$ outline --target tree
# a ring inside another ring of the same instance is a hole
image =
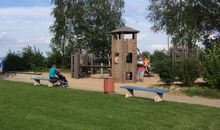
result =
[[[142,54],[142,56],[149,59],[150,60],[151,59],[151,55],[150,52],[146,51],[143,51]]]
[[[220,2],[217,0],[150,0],[151,3],[148,9],[150,12],[148,16],[148,17],[153,24],[152,30],[157,31],[164,31],[169,35],[172,37],[172,42],[176,45],[180,46],[188,44],[189,48],[193,48],[193,47],[198,40],[202,41],[204,43],[205,40],[211,35],[216,35],[216,41],[219,40],[220,34]]]
[[[96,54],[97,57],[101,57],[105,56],[110,52],[111,48],[111,38],[110,31],[114,30],[118,26],[123,25],[122,14],[123,13],[124,1],[122,0],[53,0],[52,2],[55,6],[52,13],[55,19],[53,26],[51,26],[51,30],[54,34],[51,45],[52,50],[56,49],[56,51],[62,55],[62,64],[64,64],[64,60],[71,60],[69,59],[65,59],[65,57],[70,57],[71,49],[74,51],[80,48]]]
[[[205,70],[203,72],[203,76],[205,80],[209,84],[214,87],[220,88],[220,45],[218,44],[219,45],[214,45],[208,49],[206,53],[205,54],[205,58],[204,62]]]
[[[24,64],[23,59],[19,53],[14,53],[16,52],[9,51],[8,55],[7,53],[5,60],[4,58],[4,71],[20,71],[25,69],[24,66]]]
[[[67,24],[65,13],[66,9],[65,11],[67,5],[66,0],[52,0],[52,2],[55,6],[52,12],[52,16],[53,15],[55,19],[54,23],[50,28],[52,33],[53,31],[54,35],[51,41],[52,42],[50,46],[51,46],[52,50],[55,49],[62,55],[62,64],[64,64],[64,55],[66,43],[67,31],[67,27],[66,22]]]
[[[47,60],[47,66],[50,67],[54,64],[61,65],[62,65],[62,55],[56,50],[52,50],[52,52],[48,52],[47,55],[48,55]]]
[[[21,53],[22,59],[23,59],[24,67],[27,70],[34,70],[38,68],[41,68],[46,67],[45,59],[42,52],[41,53],[39,49],[38,51],[35,47],[33,48],[30,46],[28,46],[24,48],[23,49]]]
[[[87,38],[87,43],[86,47],[88,48],[88,51],[94,53],[98,57],[107,57],[107,56],[111,51],[111,36],[110,31],[114,30],[117,27],[123,25],[122,16],[123,9],[124,5],[124,1],[122,0],[101,0],[103,1],[97,0],[88,0],[88,6],[87,11],[89,12],[88,15],[89,19],[87,21],[89,26],[88,30],[85,34],[86,40]]]

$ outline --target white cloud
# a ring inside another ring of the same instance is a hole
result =
[[[0,57],[6,53],[3,53],[9,50],[7,49],[18,50],[27,45],[35,46],[43,51],[49,51],[49,45],[51,36],[49,32],[49,28],[53,23],[53,19],[51,15],[52,7],[8,7],[6,8],[0,8],[0,45],[4,44],[4,47],[0,47]],[[162,49],[166,46],[167,36],[163,33],[156,34],[149,28],[153,25],[146,19],[147,13],[146,9],[149,4],[148,0],[138,0],[138,2],[131,0],[125,0],[125,10],[124,17],[127,26],[134,28],[140,31],[138,34],[138,48],[143,51],[143,50],[147,50],[152,52],[155,49]],[[153,43],[160,43],[158,45]]]
[[[138,42],[139,41],[143,40],[147,38],[147,35],[145,34],[139,34],[137,38]]]
[[[138,48],[142,51],[148,51],[152,52],[156,49],[162,49],[166,48],[167,38],[166,34],[162,32],[156,33],[155,33],[151,30],[152,22],[151,24],[147,18],[146,18],[148,11],[146,10],[149,4],[149,2],[145,0],[140,0],[137,2],[136,2],[133,0],[125,0],[125,11],[124,18],[127,26],[134,28],[140,31],[140,32],[137,37],[138,39],[138,45],[137,43]],[[161,43],[159,44],[153,44],[155,43]]]
[[[157,44],[151,44],[152,49],[156,50],[160,50],[167,49],[167,45],[163,44],[159,44],[161,43]]]
[[[49,28],[52,24],[53,20],[52,16],[50,14],[53,8],[49,7],[10,7],[8,8],[0,8],[0,45],[4,45],[5,46],[0,48],[0,57],[4,55],[10,49],[13,51],[17,51],[28,45],[33,46],[35,46],[41,50],[44,50],[49,48],[49,44],[51,36],[49,32]]]
[[[50,13],[52,9],[52,7],[9,7],[5,8],[0,8],[0,15],[15,16],[17,15],[22,16],[43,16],[43,15],[47,16],[49,13],[50,15]]]
[[[5,37],[7,33],[5,32],[0,32],[0,39],[4,38]]]

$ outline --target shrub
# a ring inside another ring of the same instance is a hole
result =
[[[4,64],[5,64],[4,71],[16,71],[31,70],[35,70],[37,69],[46,67],[46,62],[44,57],[42,53],[34,47],[34,49],[33,50],[30,46],[26,46],[28,47],[22,48],[24,49],[20,52],[15,53],[10,51],[7,55],[5,59]]]
[[[205,70],[203,74],[203,77],[207,83],[214,87],[219,88],[220,88],[220,45],[214,45],[212,48],[211,46],[207,52],[206,51],[204,63]]]
[[[176,67],[176,75],[179,81],[180,81],[184,84],[183,85],[187,86],[191,86],[193,85],[195,80],[198,78],[199,78],[201,71],[201,65],[198,59],[194,56],[191,56],[185,59],[179,59],[179,61],[177,61],[176,65],[175,69]]]
[[[192,86],[193,85],[195,80],[200,76],[201,69],[201,65],[198,59],[194,56],[192,56],[186,59],[180,58],[180,57],[176,59],[175,64],[172,64],[172,58],[163,52],[161,51],[155,51],[152,56],[153,71],[159,74],[161,81],[165,82],[168,85],[174,82],[175,81],[181,81],[184,85],[188,86]]]
[[[161,81],[162,81],[168,85],[174,82],[175,80],[175,76],[172,70],[172,62],[170,57],[163,52],[161,51],[155,51],[152,56],[153,61],[152,66],[153,64],[153,70],[154,72],[159,74]]]
[[[43,53],[36,49],[35,47],[33,48],[29,46],[28,46],[24,48],[23,48],[22,52],[22,56],[26,71],[27,70],[35,70],[40,68],[44,68],[46,66],[45,61],[45,57],[44,59]]]

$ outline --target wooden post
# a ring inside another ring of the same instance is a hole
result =
[[[91,66],[94,64],[94,55],[92,54],[90,54],[90,58],[91,62],[90,60]],[[91,68],[91,75],[95,74],[94,73],[94,70],[92,66]]]
[[[71,53],[71,77],[74,78],[74,55],[75,54]]]
[[[34,86],[36,86],[40,85],[40,80],[34,80]]]
[[[127,99],[129,97],[133,97],[134,95],[133,89],[127,89],[127,92],[125,96]]]
[[[133,36],[135,41],[133,46],[133,50],[132,59],[133,60],[132,63],[133,70],[132,73],[133,74],[132,77],[132,82],[135,83],[138,81],[136,80],[137,74],[137,50],[136,52],[137,48],[137,33],[133,33]]]
[[[158,102],[163,101],[163,93],[157,93],[157,94],[154,99],[155,102]]]
[[[79,79],[80,73],[79,75],[80,71],[80,56],[79,51],[75,53],[74,58],[74,78]]]
[[[123,45],[125,44],[123,44],[124,38],[124,33],[121,33],[120,36],[121,40],[120,38],[120,41],[119,50],[120,48],[119,53],[119,58],[120,56],[119,61],[119,71],[118,69],[119,73],[119,82],[122,83],[124,82],[123,77],[123,68],[126,67],[122,65],[124,61],[123,62],[124,53],[124,49]]]

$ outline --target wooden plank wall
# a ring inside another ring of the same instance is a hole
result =
[[[115,78],[115,81],[118,82],[122,83],[131,82],[136,82],[136,77],[137,69],[136,71],[137,65],[136,67],[137,55],[137,51],[136,53],[137,47],[137,34],[134,34],[134,39],[124,39],[124,34],[121,34],[121,39],[114,39],[113,35],[112,38],[112,68],[113,78]],[[132,53],[132,63],[126,63],[126,54],[128,53]],[[114,64],[115,54],[117,51],[119,54],[119,64]],[[128,72],[132,72],[132,80],[126,80],[126,73]]]
[[[80,74],[80,56],[79,52],[76,52],[74,56],[74,78],[78,79],[80,75],[79,72]]]

